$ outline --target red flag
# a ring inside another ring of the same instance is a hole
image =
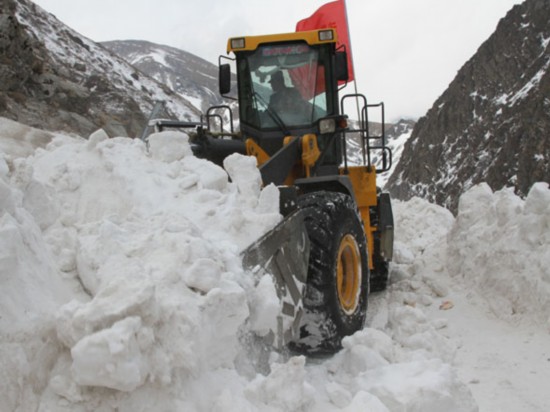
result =
[[[353,66],[351,52],[351,44],[350,46],[345,0],[337,0],[325,4],[309,17],[298,22],[296,26],[296,31],[304,31],[328,28],[333,28],[337,30],[338,38],[337,47],[344,44],[347,52],[348,66],[348,81],[354,80]]]

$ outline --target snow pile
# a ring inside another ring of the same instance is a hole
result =
[[[22,398],[29,411],[36,405],[56,399],[54,410],[76,410],[73,403],[88,402],[105,396],[105,392],[91,387],[107,388],[125,392],[143,388],[128,396],[112,393],[112,397],[129,410],[136,410],[154,386],[166,390],[176,387],[176,380],[196,379],[206,371],[227,367],[234,369],[234,360],[240,351],[239,332],[249,315],[246,292],[253,288],[248,277],[243,275],[239,253],[248,244],[279,221],[277,189],[271,186],[261,190],[259,173],[248,157],[234,156],[227,160],[229,170],[237,170],[230,184],[226,171],[192,155],[186,135],[171,132],[150,137],[150,152],[142,141],[122,138],[109,140],[103,132],[97,132],[87,140],[56,135],[45,150],[39,148],[32,157],[15,159],[4,153],[0,159],[0,234],[1,252],[0,259],[2,350],[2,379],[9,410],[15,409]],[[186,393],[166,397],[174,406]],[[212,381],[209,385],[212,393],[221,392]]]
[[[467,192],[457,220],[447,210],[418,199],[395,203],[397,238],[390,290],[370,296],[368,327],[343,341],[343,350],[327,359],[273,353],[255,342],[253,332],[266,333],[277,307],[272,280],[265,276],[257,284],[241,266],[240,251],[279,221],[277,190],[273,187],[261,188],[258,171],[252,159],[235,154],[226,160],[225,170],[192,155],[186,135],[169,131],[151,137],[149,149],[142,141],[123,138],[108,139],[100,130],[86,140],[56,134],[45,147],[35,149],[30,157],[22,157],[1,133],[6,122],[0,118],[0,307],[0,397],[6,410],[75,411],[212,411],[345,411],[370,410],[474,411],[478,409],[467,386],[460,380],[453,364],[459,345],[442,333],[448,325],[444,317],[429,318],[428,310],[442,306],[448,294],[447,265],[454,276],[483,289],[498,308],[504,299],[519,303],[540,292],[540,313],[549,312],[543,286],[547,286],[548,188],[537,184],[524,203],[506,191],[493,194],[480,187]],[[504,286],[495,285],[489,278],[499,273],[507,279]],[[525,288],[511,277],[519,273],[533,285]],[[535,309],[517,305],[514,310],[529,317]],[[505,254],[514,270],[498,262]],[[518,259],[529,251],[530,262]],[[507,243],[503,233],[514,239]]]
[[[533,322],[544,325],[550,330],[550,191],[547,183],[537,183],[532,187],[525,201],[515,195],[510,188],[493,193],[487,184],[481,184],[471,189],[461,197],[456,223],[449,235],[449,272],[471,288],[479,291],[485,298],[489,306],[496,316],[516,323]]]

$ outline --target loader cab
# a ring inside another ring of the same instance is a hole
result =
[[[270,156],[282,147],[285,136],[300,136],[310,133],[319,135],[319,120],[339,114],[338,93],[338,80],[346,80],[347,69],[345,53],[336,50],[336,31],[332,29],[276,35],[243,37],[229,39],[227,51],[235,53],[240,123],[242,135],[254,139]],[[229,91],[227,69],[220,67],[220,90],[223,94]]]

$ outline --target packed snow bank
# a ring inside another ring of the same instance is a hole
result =
[[[456,220],[447,210],[418,199],[395,203],[397,234],[390,290],[371,296],[367,328],[344,340],[344,349],[329,359],[309,359],[289,354],[275,354],[256,344],[251,331],[262,333],[268,329],[277,305],[271,278],[262,278],[257,285],[242,267],[238,252],[278,222],[278,191],[273,187],[261,188],[259,174],[251,159],[236,155],[226,160],[225,170],[192,155],[186,135],[168,132],[152,136],[148,149],[142,141],[123,138],[110,139],[100,130],[87,139],[56,135],[24,156],[12,147],[13,139],[1,146],[0,158],[0,396],[7,411],[146,411],[150,410],[191,411],[297,411],[371,410],[474,411],[478,409],[466,385],[459,378],[453,363],[459,345],[441,333],[446,327],[446,319],[428,317],[427,309],[443,305],[450,286],[442,280],[449,265],[457,279],[472,277],[471,282],[483,284],[484,270],[456,273],[480,250],[489,262],[502,254],[499,243],[488,237],[501,235],[491,218],[472,221],[487,208],[472,202],[480,211],[460,214]],[[502,226],[516,230],[532,247],[533,258],[543,268],[548,212],[543,206],[549,189],[538,184],[531,201],[510,197],[509,208],[498,208]],[[460,254],[455,242],[473,244],[472,232],[480,242],[470,255]],[[488,298],[509,299],[506,290],[494,289]],[[516,224],[516,206],[521,206],[524,222]],[[508,194],[485,194],[490,203]],[[522,232],[528,223],[541,235],[532,238],[533,231]],[[10,123],[10,136],[18,136],[16,126]],[[538,271],[541,286],[548,272]],[[541,306],[549,302],[541,294]],[[21,136],[29,132],[21,126]]]
[[[532,187],[525,200],[515,195],[511,189],[506,189],[493,193],[487,184],[481,184],[472,188],[460,198],[458,214],[455,225],[448,235],[449,255],[448,266],[450,274],[482,295],[496,316],[515,323],[535,323],[546,327],[550,332],[550,191],[547,183],[537,183]]]

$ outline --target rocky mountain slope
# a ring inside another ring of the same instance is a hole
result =
[[[419,196],[456,211],[460,194],[477,183],[485,181],[495,190],[512,185],[518,194],[525,195],[535,181],[550,181],[550,52],[550,2],[546,0],[527,0],[512,9],[499,23],[495,32],[460,70],[454,80],[425,116],[419,120],[406,146],[400,162],[386,185],[394,196],[403,199]]]
[[[147,121],[147,117],[156,101],[164,101],[168,114],[176,118],[194,120],[198,119],[199,114],[194,105],[165,86],[141,73],[122,59],[99,45],[80,35],[29,0],[3,0],[0,14],[0,115],[42,129],[67,131],[86,136],[99,128],[103,128],[111,135],[139,136]]]
[[[172,47],[139,40],[121,40],[100,43],[105,47],[126,60],[137,69],[158,81],[189,100],[202,112],[206,111],[209,107],[226,103],[218,93],[218,67],[203,59],[185,51]]]

